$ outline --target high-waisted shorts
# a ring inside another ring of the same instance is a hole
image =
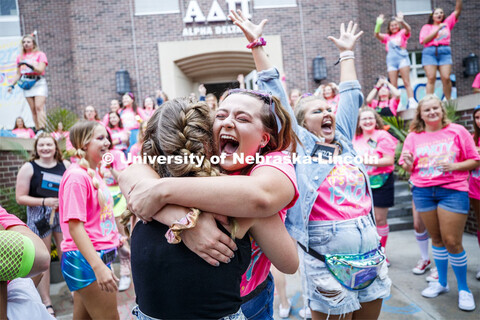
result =
[[[313,310],[326,314],[339,315],[348,314],[361,308],[360,304],[388,297],[390,293],[391,282],[386,264],[384,263],[375,281],[365,289],[356,291],[349,290],[342,286],[330,272],[324,263],[304,251],[299,247],[300,268],[302,276],[302,282],[307,305]],[[309,247],[321,254],[333,254],[337,253],[352,254],[364,253],[379,247],[379,237],[374,224],[369,216],[364,216],[353,219],[341,221],[309,221]]]
[[[448,65],[453,63],[450,46],[431,46],[429,47],[425,47],[422,52],[422,66],[429,65]]]

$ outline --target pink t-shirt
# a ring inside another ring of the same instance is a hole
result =
[[[155,111],[155,109],[148,110],[143,108],[139,108],[138,111],[139,116],[141,117],[143,121],[148,121],[152,116]]]
[[[391,135],[385,130],[375,130],[373,134],[370,138],[366,139],[363,135],[356,136],[353,142],[354,147],[358,154],[363,158],[365,154],[370,157],[376,157],[380,160],[384,155],[388,155],[394,157],[397,144],[398,144],[398,140]],[[367,170],[367,174],[370,176],[378,175],[384,173],[390,173],[394,171],[395,166],[394,165],[390,166],[383,167],[369,166],[365,166]]]
[[[138,156],[140,154],[142,146],[142,144],[137,142],[137,143],[132,146],[129,151],[129,152],[131,155],[131,159],[133,159],[133,157]]]
[[[270,269],[271,263],[269,259],[265,255],[255,241],[252,239],[252,252],[250,264],[242,279],[240,287],[241,297],[246,296],[267,278]],[[265,156],[265,162],[257,165],[252,169],[249,175],[255,170],[264,166],[269,166],[278,169],[288,177],[292,183],[295,189],[295,194],[293,199],[285,208],[278,212],[278,213],[284,222],[285,220],[287,210],[293,206],[298,198],[299,194],[297,187],[296,177],[294,167],[290,160],[289,156],[281,152],[272,152]]]
[[[139,128],[139,124],[136,118],[137,114],[134,111],[132,107],[128,108],[126,108],[121,111],[120,114],[123,126],[126,130],[138,129]]]
[[[469,197],[480,200],[480,167],[476,168],[470,172],[469,183]],[[480,143],[480,139],[479,137],[479,141]]]
[[[19,218],[12,214],[9,214],[4,208],[0,206],[0,224],[5,230],[9,228],[9,227],[18,226],[25,226],[26,228],[26,224],[19,219]]]
[[[109,151],[113,156],[113,162],[110,164],[112,168],[118,171],[120,171],[124,170],[127,166],[127,160],[123,151],[118,150],[114,149],[110,149]],[[108,187],[109,186],[113,186],[117,185],[117,181],[114,178],[109,168],[107,168],[107,164],[103,161],[102,161],[100,169],[104,180]]]
[[[119,144],[115,144],[114,147],[117,150],[126,150],[128,147],[126,143],[122,142],[123,139],[124,141],[126,137],[128,142],[128,134],[126,129],[122,128],[115,127],[117,128],[110,128],[110,134],[113,142],[114,139],[115,141],[119,140],[120,142]]]
[[[33,130],[29,128],[18,128],[11,131],[15,134],[17,138],[21,138],[28,139],[35,138],[35,134]]]
[[[404,143],[402,153],[407,151],[413,153],[413,168],[410,179],[414,186],[421,187],[441,186],[445,188],[461,191],[468,191],[468,181],[469,171],[463,171],[441,172],[438,168],[439,165],[446,162],[449,163],[462,162],[468,159],[480,160],[480,156],[477,151],[473,140],[469,132],[463,126],[453,123],[440,130],[435,132],[423,132],[419,133],[413,132],[409,133]],[[399,164],[404,164],[402,155],[399,160]]]
[[[327,104],[332,108],[332,112],[335,114],[336,114],[338,105],[340,99],[340,95],[338,94],[333,97],[334,98],[326,99]]]
[[[318,196],[314,204],[309,219],[310,220],[334,221],[354,219],[360,216],[368,215],[371,210],[372,202],[367,187],[366,178],[360,170],[356,166],[348,164],[343,164],[335,166],[317,190]]]
[[[105,114],[101,121],[104,126],[107,127],[109,122],[109,113],[108,113],[106,114]]]
[[[45,54],[46,53],[44,53],[40,51],[36,51],[28,53],[19,55],[16,60],[17,66],[19,62],[23,62],[23,61],[28,63],[35,67],[40,63],[44,62],[47,66],[48,64],[47,58]],[[21,65],[23,66],[20,66],[20,73],[23,75],[45,75],[45,70],[43,73],[39,74],[35,72],[30,68],[25,65]]]
[[[406,35],[406,29],[402,29],[396,33],[391,35],[387,33],[388,34],[381,34],[379,35],[383,37],[382,43],[385,43],[385,47],[387,52],[389,51],[388,44],[390,42],[391,42],[397,46],[406,49],[407,47],[407,40],[410,38],[411,34]]]
[[[63,252],[78,250],[78,249],[70,234],[68,221],[72,219],[82,221],[86,232],[96,250],[100,250],[113,248],[119,245],[118,233],[113,212],[113,200],[109,192],[107,187],[98,173],[95,173],[100,185],[98,191],[93,185],[92,178],[88,175],[86,170],[82,168],[76,163],[72,163],[64,174],[60,185],[59,196],[60,225],[63,233],[63,240],[61,244],[61,248]],[[103,192],[108,203],[101,209],[97,196],[98,192]]]
[[[447,27],[444,27],[438,32],[436,37],[428,43],[424,45],[425,47],[445,45],[443,46],[449,46],[451,38],[451,31],[458,20],[457,19],[453,11],[444,21]],[[427,24],[422,27],[419,38],[421,44],[424,40],[424,39],[429,36],[432,32],[438,28],[438,26],[431,24]]]
[[[476,88],[480,89],[480,74],[479,72],[476,76],[472,85],[472,88]]]
[[[396,116],[399,103],[400,103],[400,99],[394,97],[389,100],[383,101],[375,100],[375,99],[371,101],[371,102],[368,106],[374,109],[379,113],[381,113],[381,110],[385,108],[389,108],[393,115]]]

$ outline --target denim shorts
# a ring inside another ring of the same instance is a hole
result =
[[[422,66],[429,65],[449,65],[453,64],[450,46],[431,46],[429,47],[425,47],[422,52]]]
[[[63,276],[68,287],[71,292],[76,291],[86,287],[96,281],[96,277],[94,272],[92,268],[88,262],[84,257],[79,250],[71,251],[63,252],[61,262],[61,267]],[[103,260],[105,253],[115,250],[115,252],[112,261],[116,255],[116,250],[114,247],[113,249],[99,250],[97,252],[100,258]],[[105,265],[110,268],[111,262]]]
[[[151,317],[141,312],[137,304],[132,310],[132,314],[139,320],[162,320],[160,319]],[[232,314],[221,318],[220,320],[247,320],[247,318],[243,314],[241,309],[240,309],[234,314]]]
[[[394,71],[399,70],[402,68],[410,66],[410,60],[408,54],[408,53],[405,49],[406,55],[401,54],[395,50],[390,50],[387,54],[386,60],[387,66],[387,71]]]
[[[52,212],[52,208],[45,206],[46,207],[40,206],[27,206],[27,225],[31,231],[32,231],[41,238],[45,238],[53,232],[62,233],[62,231],[59,222],[59,215],[58,211],[53,213],[54,215],[53,223],[47,231],[43,234],[39,231],[35,223],[35,222],[44,218],[49,224]]]
[[[439,186],[427,187],[414,187],[412,189],[412,194],[416,209],[419,212],[423,212],[435,210],[439,207],[451,212],[463,214],[468,214],[470,207],[468,192],[444,188]]]
[[[273,314],[274,286],[273,277],[270,272],[266,280],[267,284],[265,288],[257,295],[253,298],[247,301],[242,304],[241,308],[244,314],[248,320],[273,320]]]
[[[387,263],[383,264],[376,280],[369,286],[363,290],[353,291],[347,289],[340,284],[329,271],[324,263],[305,252],[299,247],[300,268],[302,277],[302,283],[307,305],[313,310],[330,315],[341,315],[353,312],[361,308],[361,304],[390,296],[391,281],[388,275]],[[379,237],[374,224],[369,216],[363,216],[358,218],[344,221],[309,221],[309,247],[321,254],[332,253],[357,254],[366,252],[379,247]]]

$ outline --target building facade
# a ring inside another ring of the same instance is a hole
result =
[[[40,47],[47,55],[49,62],[46,76],[49,86],[47,108],[61,106],[75,111],[80,115],[85,105],[94,105],[102,115],[107,111],[110,99],[119,97],[116,88],[115,73],[120,70],[127,70],[130,76],[132,89],[137,98],[137,102],[161,88],[171,97],[197,92],[198,83],[211,84],[210,88],[218,88],[236,81],[238,73],[248,75],[255,67],[242,33],[226,17],[230,8],[241,8],[250,15],[255,23],[268,19],[264,35],[268,43],[265,48],[276,66],[285,73],[288,87],[313,92],[319,84],[313,81],[312,60],[319,55],[326,60],[327,79],[322,82],[339,81],[339,66],[334,66],[339,54],[327,36],[338,36],[340,22],[356,21],[365,32],[355,51],[358,76],[366,95],[379,75],[386,75],[385,52],[384,46],[373,35],[376,17],[382,12],[388,18],[403,8],[406,20],[412,27],[412,35],[407,46],[416,67],[412,68],[412,80],[417,83],[425,82],[419,54],[423,48],[418,39],[420,28],[428,21],[428,13],[435,7],[442,7],[448,16],[454,9],[456,0],[335,0],[115,0],[1,0],[7,3],[13,2],[17,7],[19,33],[23,34],[37,31]],[[465,1],[462,14],[452,33],[453,71],[459,96],[470,93],[473,77],[463,78],[462,59],[472,52],[480,56],[480,3],[476,1]],[[381,32],[386,30],[385,22]]]

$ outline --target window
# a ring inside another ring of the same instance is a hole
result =
[[[178,0],[135,0],[135,14],[138,15],[164,14],[175,13],[179,13],[179,4]]]
[[[19,17],[18,11],[17,4],[16,0],[0,0],[0,37],[21,36]]]
[[[432,9],[431,0],[396,0],[396,12],[401,12],[405,14],[405,15],[422,14],[431,13]]]
[[[296,0],[253,0],[254,8],[257,9],[267,8],[282,7],[296,7],[297,5]]]

